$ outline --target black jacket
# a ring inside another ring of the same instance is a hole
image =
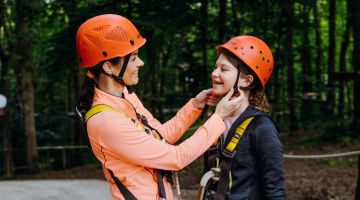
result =
[[[238,149],[235,155],[231,166],[232,180],[232,185],[229,196],[229,200],[243,200],[247,199],[252,200],[268,199],[275,200],[280,200],[287,199],[285,187],[283,152],[282,145],[279,139],[278,130],[274,122],[262,112],[250,105],[242,114],[240,117],[245,118],[245,119],[250,116],[256,116],[250,124],[239,142]],[[227,143],[230,138],[229,133],[225,143]]]

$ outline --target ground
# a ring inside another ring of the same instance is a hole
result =
[[[343,200],[354,199],[355,193],[356,183],[358,175],[357,164],[357,157],[341,157],[343,158],[329,159],[303,160],[285,159],[286,188],[288,193],[288,200],[295,200],[300,199],[309,200]],[[294,154],[322,154],[335,153],[358,150],[360,146],[360,142],[351,142],[321,145],[313,147],[295,145],[300,141],[311,135],[311,133],[303,134],[301,132],[292,137],[282,137],[281,139],[284,145],[284,152]],[[15,177],[18,179],[98,179],[103,179],[102,171],[99,164],[91,164],[63,171],[46,172],[30,176],[29,175]],[[202,159],[200,158],[179,173],[180,181],[183,189],[188,189],[183,191],[183,195],[184,199],[194,199],[201,175],[202,171]]]

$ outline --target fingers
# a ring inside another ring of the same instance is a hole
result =
[[[211,95],[213,91],[213,88],[209,88],[209,89],[204,90],[206,95]]]
[[[223,99],[228,100],[232,97],[233,92],[233,88],[231,88],[228,92]]]
[[[244,92],[240,90],[239,91],[239,92],[237,96],[233,97],[230,101],[231,101],[235,104],[240,104],[240,102],[244,99],[245,95],[244,97]]]

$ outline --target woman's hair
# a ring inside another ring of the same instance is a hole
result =
[[[91,108],[93,100],[94,92],[95,79],[97,79],[102,71],[102,66],[104,62],[108,61],[113,65],[119,65],[120,61],[120,57],[116,57],[111,59],[103,61],[92,67],[87,68],[94,76],[94,78],[91,78],[86,75],[83,81],[80,93],[77,104],[77,106],[80,112],[84,115]]]
[[[252,83],[247,87],[243,87],[240,89],[244,90],[248,90],[250,93],[249,97],[249,101],[250,105],[257,107],[263,111],[266,112],[270,111],[269,110],[269,105],[266,94],[265,94],[260,81],[257,76],[251,69],[251,68],[246,65],[243,61],[239,59],[229,51],[223,48],[222,52],[225,56],[234,66],[238,68],[242,74],[248,75],[252,75],[254,79]]]

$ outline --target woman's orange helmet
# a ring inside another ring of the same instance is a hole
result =
[[[113,14],[104,14],[92,18],[84,22],[79,28],[77,32],[76,39],[77,52],[79,57],[80,65],[85,68],[94,66],[102,61],[117,57],[123,57],[140,48],[147,41],[140,34],[136,27],[127,18]]]
[[[249,67],[251,68],[256,75],[260,81],[262,85],[262,89],[264,88],[272,73],[274,64],[273,56],[270,49],[265,42],[256,37],[244,35],[245,36],[238,36],[231,39],[224,44],[217,46],[217,50],[220,55],[223,49],[227,49],[229,51],[242,61]]]

